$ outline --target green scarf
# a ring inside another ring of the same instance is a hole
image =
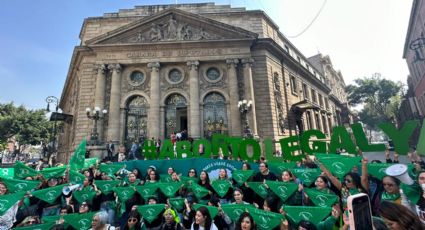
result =
[[[400,199],[401,195],[398,193],[394,194],[390,194],[385,191],[384,191],[381,196],[381,202],[384,201],[389,201],[394,202],[399,199]]]

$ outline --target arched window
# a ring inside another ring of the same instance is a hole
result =
[[[227,111],[226,106],[225,99],[220,93],[212,92],[205,96],[204,101],[204,112],[203,116],[204,130],[204,136],[208,138],[215,133],[220,133],[227,134],[228,130],[228,126]]]

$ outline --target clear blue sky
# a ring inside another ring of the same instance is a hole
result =
[[[280,28],[281,32],[289,36],[298,34],[310,23],[321,7],[322,3],[326,3],[321,13],[303,35],[290,39],[305,56],[311,56],[320,52],[330,56],[335,68],[341,70],[348,84],[357,77],[369,76],[378,71],[385,77],[405,82],[408,74],[407,66],[402,58],[404,43],[412,1],[406,0],[349,0],[345,1],[335,0],[226,0],[213,2],[217,4],[230,4],[234,6],[264,10]],[[103,13],[116,12],[120,9],[130,9],[137,5],[172,4],[176,1],[93,0],[36,0],[13,0],[3,2],[0,11],[0,23],[3,29],[0,38],[0,103],[13,102],[18,105],[23,105],[30,109],[46,108],[45,98],[51,95],[60,97],[74,47],[80,42],[78,37],[84,18],[103,15]],[[208,2],[212,1],[177,1],[179,3]]]

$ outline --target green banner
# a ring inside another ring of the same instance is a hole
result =
[[[267,197],[268,193],[268,189],[266,185],[262,182],[247,182],[248,186],[258,195],[262,198],[265,199]]]
[[[316,189],[305,188],[304,191],[308,196],[315,206],[324,207],[332,207],[338,200],[338,196],[337,196],[334,194],[327,193],[320,191]]]
[[[325,218],[329,215],[332,209],[333,208],[327,207],[322,207],[302,206],[285,206],[284,209],[286,213],[287,216],[296,224],[297,224],[302,220],[306,220],[311,222],[316,226]]]
[[[64,183],[63,185],[59,185],[57,186],[44,189],[35,191],[34,190],[31,194],[36,197],[50,204],[54,204],[56,200],[62,193],[64,186],[66,186]]]
[[[307,187],[311,185],[321,173],[321,170],[318,168],[297,168],[292,170],[292,173],[304,183]]]
[[[119,185],[120,181],[118,180],[95,180],[94,183],[97,187],[103,194],[107,194],[113,191],[114,188]]]
[[[82,214],[77,213],[64,215],[63,217],[66,223],[67,223],[77,230],[87,230],[91,228],[92,219],[95,214],[95,212],[88,212],[90,213]]]
[[[211,185],[215,191],[220,197],[224,197],[232,186],[230,182],[231,181],[225,180],[214,180],[211,184]]]
[[[290,197],[291,197],[298,188],[298,186],[296,183],[292,183],[275,181],[268,181],[266,182],[270,189],[275,194],[284,202]]]
[[[150,223],[157,218],[160,213],[165,210],[165,204],[152,204],[150,205],[142,205],[137,207],[138,212],[143,216],[143,219]]]
[[[12,193],[24,191],[24,192],[32,190],[39,186],[41,182],[40,181],[36,181],[22,180],[14,179],[0,178],[1,181],[5,183],[9,192]]]
[[[26,192],[17,192],[17,193],[5,195],[1,195],[0,198],[0,216],[4,214],[14,205],[24,197],[25,193]]]
[[[232,173],[232,177],[237,183],[237,184],[241,186],[242,185],[255,173],[254,170],[234,170]]]

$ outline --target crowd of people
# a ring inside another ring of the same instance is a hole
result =
[[[152,230],[173,229],[230,230],[265,229],[265,225],[261,225],[256,210],[261,210],[262,215],[279,221],[271,229],[349,229],[349,221],[347,211],[347,200],[350,195],[361,193],[368,194],[371,202],[374,229],[425,229],[425,164],[417,154],[410,154],[416,183],[408,187],[409,191],[398,178],[387,175],[380,178],[368,173],[368,165],[381,162],[370,162],[364,157],[352,170],[340,177],[330,170],[318,159],[306,158],[292,166],[280,171],[271,171],[266,158],[255,164],[244,162],[241,168],[233,172],[223,168],[219,170],[218,178],[210,179],[207,171],[199,171],[194,168],[178,172],[171,166],[166,169],[158,169],[154,166],[139,168],[107,170],[108,164],[94,164],[80,171],[64,170],[62,174],[51,176],[42,173],[13,179],[16,183],[24,181],[40,181],[30,191],[12,188],[5,178],[0,178],[0,229],[7,229],[42,225],[47,229],[145,229]],[[318,222],[306,217],[299,219],[294,216],[294,207],[322,207],[329,213],[321,213]],[[303,177],[294,172],[298,169],[315,169],[321,172],[312,183],[306,183]],[[2,207],[1,198],[25,191],[24,196],[6,210]],[[253,172],[242,181],[230,177],[237,171]],[[284,196],[272,186],[277,183],[284,185],[286,189],[295,188]],[[314,199],[315,193],[328,197],[331,202],[321,203]],[[229,208],[244,206],[243,211],[236,216],[230,214]],[[60,192],[50,200],[46,198],[54,188],[60,188]],[[397,153],[392,160],[387,150],[387,163],[397,163]],[[90,224],[84,223],[79,217],[90,217]],[[178,187],[163,188],[163,185],[174,185]],[[265,193],[261,193],[259,187],[265,187]],[[81,184],[75,182],[80,178]],[[258,166],[258,170],[250,168]],[[418,194],[415,198],[412,194]]]

